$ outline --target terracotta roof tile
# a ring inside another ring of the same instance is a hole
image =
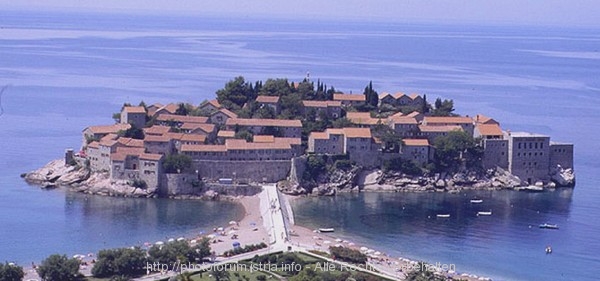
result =
[[[420,97],[420,95],[415,93],[413,93],[408,96],[413,100],[414,100],[419,97]]]
[[[127,106],[123,108],[123,112],[124,111],[128,113],[137,113],[146,114],[146,109],[142,106]]]
[[[404,96],[405,96],[407,95],[401,92],[398,92],[394,94],[393,97],[397,100],[403,97]]]
[[[391,116],[393,117],[387,118],[394,124],[412,124],[417,125],[418,123],[418,122],[414,117],[410,117],[404,116],[395,117]]]
[[[261,95],[257,97],[256,100],[257,103],[278,103],[279,101],[279,96],[269,96]]]
[[[273,119],[249,119],[235,118],[231,118],[226,121],[226,125],[231,126],[237,125],[244,126],[260,126],[281,127],[302,127],[302,124],[300,120]]]
[[[88,144],[87,145],[88,148],[92,148],[97,149],[99,148],[99,142],[95,141],[93,141]]]
[[[503,136],[503,133],[499,125],[495,124],[478,124],[477,127],[476,127],[480,134],[484,136]]]
[[[421,113],[417,111],[414,111],[406,115],[408,117],[416,117],[421,114]]]
[[[309,136],[309,139],[329,139],[329,134],[326,132],[311,132]]]
[[[429,146],[429,142],[428,139],[403,139],[404,145],[407,146]]]
[[[144,128],[143,130],[145,135],[162,135],[169,132],[171,127],[167,126],[154,125],[154,126],[148,128]]]
[[[341,101],[325,101],[307,100],[303,100],[303,105],[306,107],[317,107],[321,108],[332,107],[341,107]]]
[[[166,122],[170,122],[172,121],[182,123],[207,123],[208,119],[207,117],[199,116],[188,116],[169,114],[161,114],[157,117],[156,121]]]
[[[423,125],[419,125],[419,130],[422,132],[449,132],[454,130],[458,130],[462,131],[462,127],[461,127],[457,125],[437,126]]]
[[[118,123],[119,124],[107,125],[90,126],[86,128],[86,129],[90,131],[94,134],[103,134],[116,133],[122,130],[126,130],[130,128],[131,126],[130,124],[126,124]]]
[[[189,130],[194,131],[199,129],[208,134],[213,132],[215,129],[215,125],[213,124],[190,123],[183,123],[180,128],[184,130]]]
[[[333,95],[333,100],[336,101],[365,101],[365,96],[362,94],[348,94],[338,93]]]
[[[205,142],[206,138],[206,136],[205,135],[193,134],[182,134],[179,140],[186,142]]]
[[[371,132],[369,128],[343,128],[344,134],[346,138],[370,138],[372,137]]]
[[[144,147],[143,140],[136,139],[120,137],[117,141],[120,144],[130,147]]]
[[[225,108],[222,108],[217,111],[218,112],[220,112],[224,114],[230,118],[237,118],[238,116],[237,114]],[[213,114],[217,113],[216,112],[214,113]]]
[[[167,134],[163,135],[146,135],[144,139],[144,142],[162,142],[160,143],[170,142],[172,138]]]
[[[273,143],[275,139],[274,136],[270,135],[254,135],[253,138],[253,142],[269,143]]]
[[[235,131],[220,130],[217,135],[218,137],[233,138],[235,135]]]
[[[472,124],[473,122],[472,118],[466,117],[459,117],[461,116],[453,117],[438,117],[426,116],[424,119],[424,124],[430,125],[435,124]]]
[[[163,155],[159,154],[157,154],[143,153],[139,155],[139,158],[144,160],[159,161],[163,158]]]
[[[227,150],[226,146],[224,145],[189,145],[185,144],[181,146],[181,151],[184,152],[226,152]]]
[[[291,149],[291,145],[289,143],[283,142],[262,143],[260,142],[248,142],[243,139],[227,139],[225,145],[228,150],[258,150],[281,149]]]

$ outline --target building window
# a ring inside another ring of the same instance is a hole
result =
[[[535,149],[538,149],[538,143],[535,143]]]
[[[521,149],[521,143],[518,143],[518,149]]]

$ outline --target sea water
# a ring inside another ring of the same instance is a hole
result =
[[[555,141],[574,142],[577,188],[539,194],[496,192],[457,194],[371,194],[296,200],[294,205],[298,223],[312,227],[332,225],[338,234],[387,252],[429,261],[457,264],[457,269],[508,280],[592,280],[598,275],[600,223],[595,216],[599,211],[598,137],[600,73],[598,48],[600,39],[598,30],[577,28],[406,24],[385,22],[275,21],[256,19],[224,19],[201,17],[140,16],[97,14],[0,12],[0,85],[9,85],[1,96],[0,137],[0,259],[27,264],[53,253],[75,254],[107,247],[127,246],[209,228],[242,215],[236,207],[208,202],[111,198],[75,194],[62,190],[44,191],[24,183],[18,176],[62,156],[65,148],[79,148],[82,129],[89,125],[110,124],[123,102],[200,102],[214,97],[214,92],[238,74],[251,81],[282,77],[298,82],[308,76],[344,92],[360,93],[371,79],[378,92],[425,93],[431,103],[437,96],[454,100],[457,113],[468,115],[483,113],[498,120],[504,129],[549,134]],[[481,207],[493,210],[492,217],[474,217],[475,207],[466,203],[467,198],[477,195],[485,199]],[[560,224],[558,231],[538,230],[535,225],[546,222]],[[454,215],[448,220],[428,218],[440,210]],[[555,253],[546,256],[543,250],[547,244],[552,244]]]

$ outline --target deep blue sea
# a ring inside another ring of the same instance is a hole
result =
[[[457,269],[502,280],[596,280],[600,272],[600,164],[600,134],[597,129],[600,118],[600,30],[569,28],[338,22],[334,21],[275,20],[92,14],[31,13],[0,11],[0,85],[9,85],[1,97],[0,144],[0,259],[27,264],[53,253],[80,254],[108,247],[127,246],[205,230],[242,215],[240,206],[191,201],[147,200],[87,196],[62,190],[44,191],[24,183],[18,176],[62,156],[65,148],[80,146],[82,129],[89,125],[112,123],[111,114],[119,110],[121,103],[186,101],[197,104],[214,96],[215,91],[238,74],[251,81],[283,77],[300,82],[309,71],[311,80],[320,80],[341,91],[359,93],[372,80],[376,91],[422,93],[431,101],[438,97],[453,99],[458,113],[472,115],[483,112],[501,122],[503,129],[549,134],[554,141],[575,143],[576,188],[540,194],[508,192],[480,192],[476,194],[370,194],[295,200],[294,207],[298,223],[309,227],[332,226],[338,235],[389,253],[430,261],[456,264]],[[492,217],[475,217],[476,208],[465,202],[474,195],[484,198],[481,208],[494,210]],[[560,224],[560,231],[539,230],[535,225],[546,222]],[[455,214],[448,220],[427,219],[441,210]],[[552,245],[555,253],[546,256],[544,246]]]

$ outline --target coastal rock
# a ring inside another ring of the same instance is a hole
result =
[[[559,165],[558,165],[552,169],[550,173],[551,177],[551,179],[557,186],[564,187],[571,187],[575,185],[575,175],[573,169],[569,168],[568,169],[564,169]]]
[[[437,188],[444,188],[446,185],[445,181],[440,179],[436,181],[434,186]]]

